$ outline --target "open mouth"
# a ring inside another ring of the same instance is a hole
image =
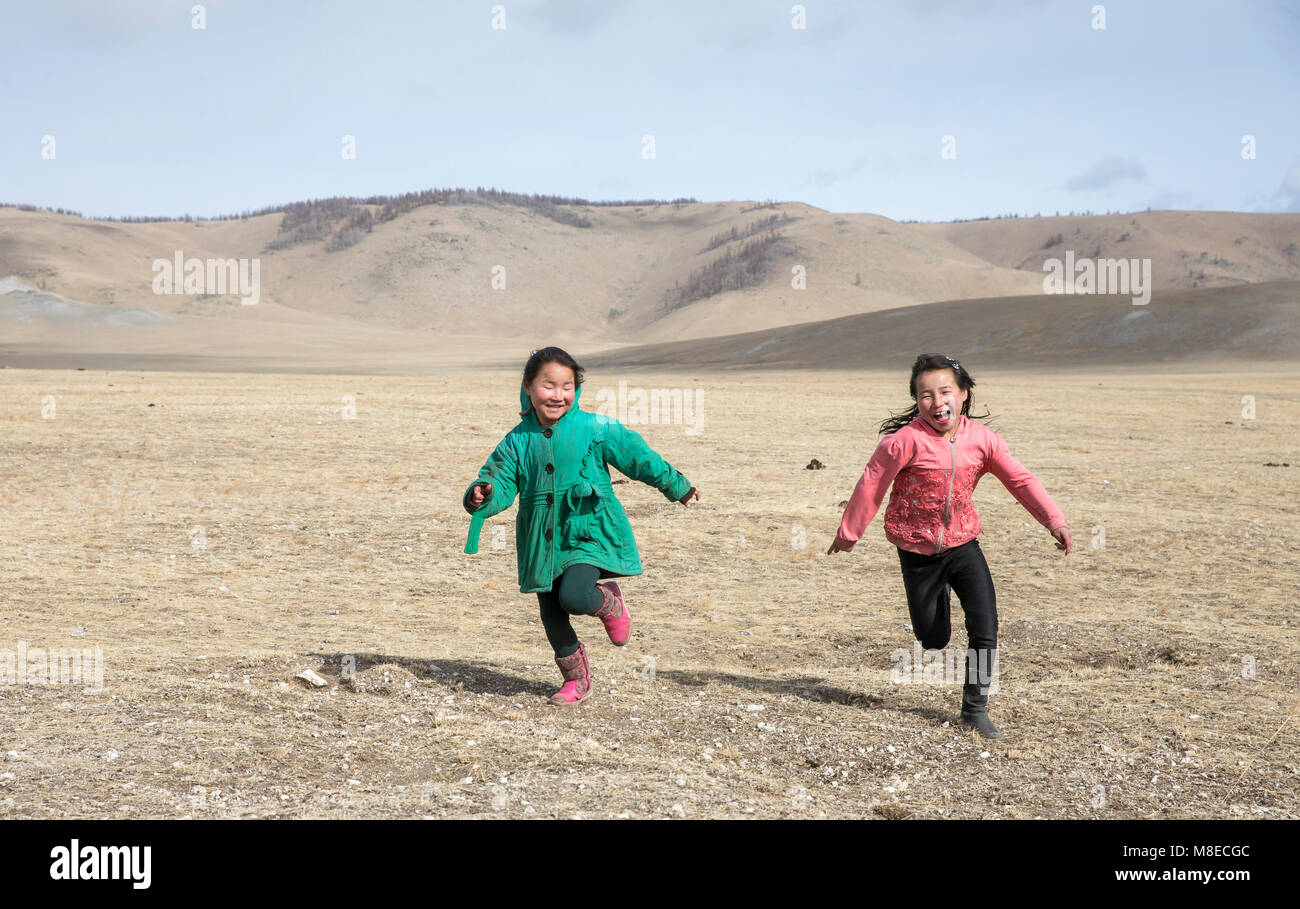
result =
[[[952,408],[946,407],[933,414],[933,417],[936,422],[947,422],[951,420],[952,416]]]

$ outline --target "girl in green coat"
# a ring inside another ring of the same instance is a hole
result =
[[[521,593],[537,592],[542,622],[565,683],[550,701],[558,705],[579,703],[588,697],[593,687],[586,652],[568,619],[571,614],[599,616],[612,643],[621,646],[629,639],[631,618],[617,582],[598,583],[599,579],[642,574],[637,547],[625,512],[613,492],[607,465],[662,492],[667,498],[687,506],[700,496],[691,483],[645,443],[639,434],[611,418],[578,409],[584,370],[567,352],[555,346],[534,351],[525,365],[520,394],[521,420],[498,445],[462,498],[465,509],[473,515],[465,552],[475,554],[483,521],[509,507],[518,494],[521,503],[515,521],[518,575]]]

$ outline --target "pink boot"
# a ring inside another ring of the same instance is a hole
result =
[[[566,657],[554,658],[566,683],[550,699],[550,703],[559,706],[579,703],[588,697],[592,690],[592,681],[584,645],[580,643],[577,651]]]
[[[631,622],[630,615],[620,588],[615,581],[595,585],[602,590],[605,600],[603,605],[593,614],[601,619],[611,642],[619,647],[625,645],[629,639]]]

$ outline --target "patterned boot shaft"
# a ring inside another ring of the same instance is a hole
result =
[[[617,583],[611,581],[604,584],[597,584],[604,596],[604,604],[593,614],[601,619],[611,643],[621,647],[626,644],[630,636],[631,619],[625,600]]]
[[[584,645],[580,644],[578,650],[566,657],[557,657],[555,661],[566,683],[550,699],[553,704],[560,705],[575,704],[587,698],[592,691],[592,681]]]

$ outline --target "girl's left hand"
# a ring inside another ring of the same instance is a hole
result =
[[[1072,537],[1068,526],[1064,526],[1052,531],[1052,535],[1057,541],[1057,548],[1064,550],[1067,556],[1072,549]]]
[[[700,497],[698,491],[695,487],[691,487],[688,491],[682,498],[677,501],[685,507],[690,507],[691,499],[698,501]]]
[[[855,546],[857,541],[847,541],[842,539],[837,533],[830,546],[827,551],[827,555],[839,552],[851,552]]]

